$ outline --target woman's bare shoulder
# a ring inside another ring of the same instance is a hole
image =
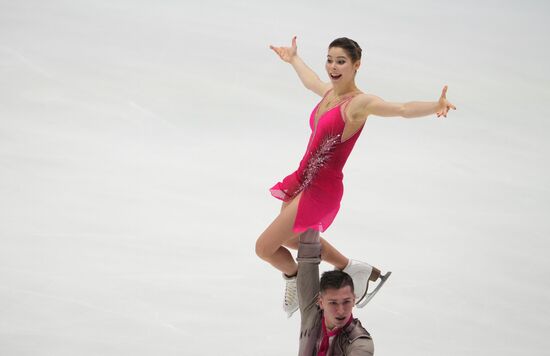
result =
[[[372,102],[380,99],[379,97],[373,94],[369,93],[361,92],[361,93],[355,96],[353,100],[357,106],[365,106]]]
[[[314,90],[315,93],[322,97],[325,97],[329,91],[333,88],[332,84],[328,83],[321,83],[317,89],[318,90]]]
[[[366,109],[370,103],[379,99],[376,95],[368,93],[362,92],[354,96],[354,97],[350,102],[347,109],[348,115],[353,121],[363,121],[368,116]]]

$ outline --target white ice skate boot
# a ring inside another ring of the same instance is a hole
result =
[[[356,299],[356,306],[360,308],[364,307],[375,295],[390,276],[392,272],[388,272],[382,276],[380,271],[374,267],[366,263],[350,259],[348,264],[343,271],[349,274],[353,280]],[[373,283],[372,279],[379,281],[375,288],[369,294],[369,282]]]
[[[294,312],[298,310],[299,306],[298,298],[297,293],[297,276],[290,277],[286,276],[283,272],[283,277],[286,283],[285,289],[285,293],[283,305],[283,310],[287,313],[287,317],[290,318]]]

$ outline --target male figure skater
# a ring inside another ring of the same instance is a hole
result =
[[[360,321],[352,317],[352,311],[355,304],[355,298],[353,280],[347,273],[339,270],[325,272],[319,282],[319,264],[321,260],[321,246],[319,232],[309,228],[300,237],[297,261],[298,266],[297,284],[301,323],[299,350],[299,356],[372,356],[374,352],[374,345],[371,337],[367,330],[361,326]]]

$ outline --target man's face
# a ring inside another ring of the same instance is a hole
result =
[[[351,316],[353,308],[355,304],[355,297],[350,286],[346,286],[339,289],[328,289],[321,293],[319,297],[319,306],[324,311],[325,325],[330,330],[343,327],[347,322]]]

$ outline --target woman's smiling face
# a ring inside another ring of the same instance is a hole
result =
[[[359,68],[360,62],[359,60],[353,63],[351,59],[344,49],[337,47],[331,47],[328,52],[327,59],[325,67],[328,75],[332,83],[340,82],[346,82],[354,79],[357,69]]]

